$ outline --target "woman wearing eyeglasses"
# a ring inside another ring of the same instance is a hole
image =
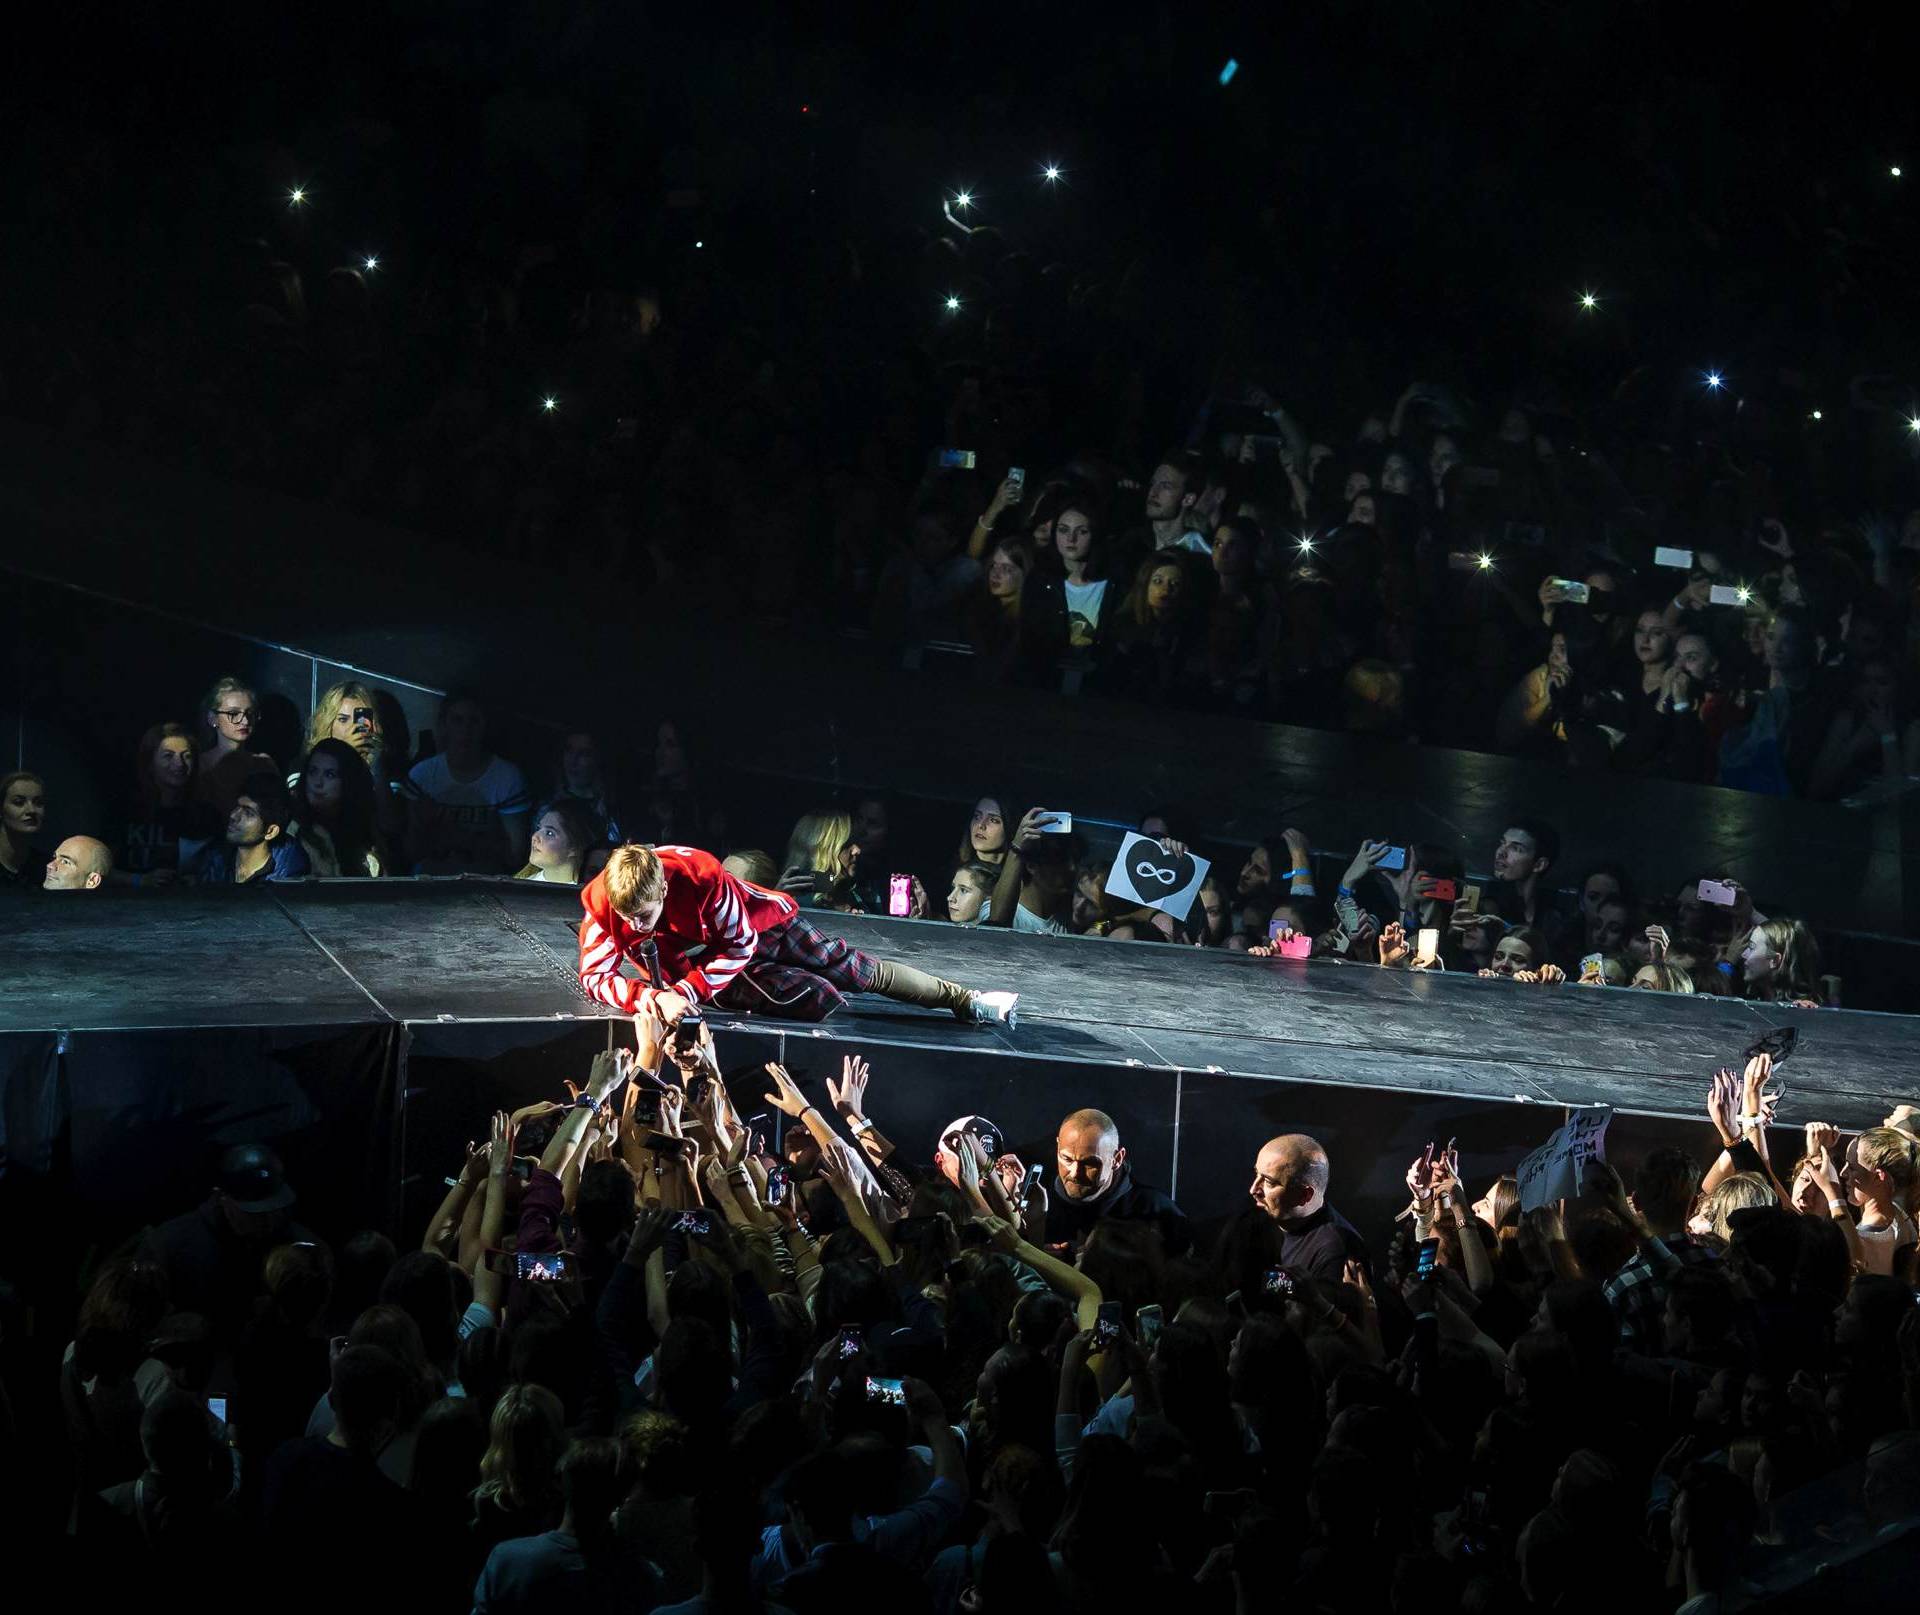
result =
[[[194,779],[194,801],[212,808],[221,823],[230,814],[247,777],[262,768],[275,769],[275,760],[252,744],[260,716],[254,690],[234,676],[223,676],[215,682],[200,705],[204,735]]]

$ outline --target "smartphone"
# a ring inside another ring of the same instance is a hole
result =
[[[1279,957],[1304,960],[1311,957],[1313,945],[1313,937],[1298,934],[1278,943]]]
[[[495,1248],[484,1251],[483,1262],[487,1271],[502,1276],[512,1276],[515,1271],[514,1253]]]
[[[1417,933],[1416,956],[1425,959],[1436,959],[1439,954],[1439,940],[1440,934],[1438,928],[1420,928]]]
[[[1583,976],[1600,971],[1604,963],[1604,955],[1599,952],[1594,952],[1581,957],[1579,974]]]
[[[1019,467],[1010,467],[1007,473],[1006,481],[1012,485],[1013,497],[1017,500],[1023,497],[1025,473],[1024,469]]]
[[[1035,828],[1043,833],[1054,834],[1067,834],[1073,830],[1073,818],[1071,813],[1049,812],[1036,820]]]
[[[206,1405],[212,1417],[223,1424],[227,1422],[228,1399],[224,1397],[207,1397]]]
[[[1482,571],[1479,554],[1460,551],[1449,551],[1447,557],[1448,569],[1466,572]]]
[[[1029,1192],[1043,1183],[1046,1168],[1040,1163],[1036,1163],[1027,1167],[1023,1179],[1023,1192]]]
[[[943,469],[975,469],[977,457],[975,451],[950,448],[940,448],[937,454],[937,466]]]
[[[791,1170],[786,1164],[777,1164],[768,1170],[765,1194],[766,1203],[770,1208],[786,1204],[791,1186]]]
[[[551,1282],[561,1280],[571,1276],[566,1256],[559,1252],[518,1252],[516,1256],[516,1274],[522,1281]]]
[[[1158,1337],[1164,1322],[1163,1308],[1158,1303],[1150,1303],[1139,1308],[1136,1313],[1136,1328],[1138,1341],[1144,1349],[1151,1349]]]
[[[1435,901],[1455,902],[1458,896],[1459,886],[1454,880],[1435,878],[1430,881],[1427,897]]]
[[[1559,591],[1563,600],[1570,603],[1585,604],[1589,602],[1591,593],[1589,585],[1583,582],[1556,578],[1551,581]]]
[[[895,1378],[883,1378],[867,1376],[866,1385],[868,1399],[882,1404],[904,1407],[906,1402],[903,1380]]]
[[[1271,434],[1246,434],[1242,440],[1252,446],[1253,458],[1256,463],[1278,463],[1281,457],[1283,440],[1280,436]]]
[[[1104,1301],[1099,1306],[1094,1333],[1093,1350],[1100,1351],[1111,1349],[1121,1340],[1123,1312],[1120,1302]]]
[[[1709,601],[1712,605],[1738,606],[1746,603],[1741,590],[1735,586],[1715,584],[1710,586]]]
[[[1481,887],[1476,884],[1467,884],[1461,890],[1456,905],[1456,912],[1478,913],[1481,897]]]
[[[692,1154],[692,1145],[690,1140],[654,1131],[646,1134],[643,1141],[646,1148],[656,1155]]]
[[[838,1357],[843,1360],[856,1356],[865,1348],[862,1332],[857,1326],[846,1326],[839,1329],[838,1342]]]
[[[1432,1282],[1438,1249],[1438,1240],[1430,1238],[1419,1242],[1415,1276],[1419,1281]]]
[[[1263,1283],[1266,1294],[1290,1297],[1294,1294],[1295,1284],[1291,1271],[1283,1267],[1276,1266],[1267,1270]]]
[[[911,875],[894,874],[889,879],[888,914],[894,917],[907,917],[911,908]]]
[[[1730,883],[1707,879],[1699,881],[1697,892],[1698,898],[1701,902],[1724,906],[1733,906],[1737,901],[1737,889]]]
[[[1374,866],[1379,870],[1399,871],[1405,868],[1408,850],[1404,847],[1390,846]]]
[[[1654,550],[1654,564],[1659,567],[1687,570],[1691,571],[1694,561],[1694,552],[1690,549],[1661,546]]]
[[[531,1172],[535,1163],[527,1158],[521,1157],[514,1160],[512,1164],[512,1173],[524,1182],[529,1180]]]
[[[707,1237],[713,1233],[713,1220],[711,1211],[705,1207],[689,1210],[684,1210],[674,1213],[668,1224],[669,1229],[696,1237]]]
[[[747,1119],[745,1125],[750,1135],[750,1151],[755,1154],[764,1155],[768,1153],[767,1143],[769,1139],[775,1137],[771,1122],[771,1114],[763,1111]]]
[[[694,1048],[699,1044],[701,1031],[704,1026],[704,1019],[699,1009],[694,1007],[685,1012],[675,1024],[672,1033],[672,1040],[677,1049],[684,1051]]]

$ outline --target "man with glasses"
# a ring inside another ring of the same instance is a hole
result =
[[[191,878],[195,884],[249,884],[300,879],[310,874],[310,862],[303,846],[286,831],[293,818],[291,800],[276,774],[262,770],[247,777],[228,817],[224,840],[206,848],[194,865]]]

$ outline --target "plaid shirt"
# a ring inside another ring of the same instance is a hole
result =
[[[1681,1232],[1666,1240],[1653,1238],[1604,1284],[1604,1292],[1620,1320],[1622,1346],[1653,1356],[1664,1349],[1664,1310],[1671,1279],[1685,1268],[1711,1265],[1722,1259],[1718,1246]]]

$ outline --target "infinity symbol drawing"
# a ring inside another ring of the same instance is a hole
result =
[[[1136,876],[1143,879],[1151,879],[1172,887],[1178,883],[1177,871],[1142,860],[1136,866]]]

